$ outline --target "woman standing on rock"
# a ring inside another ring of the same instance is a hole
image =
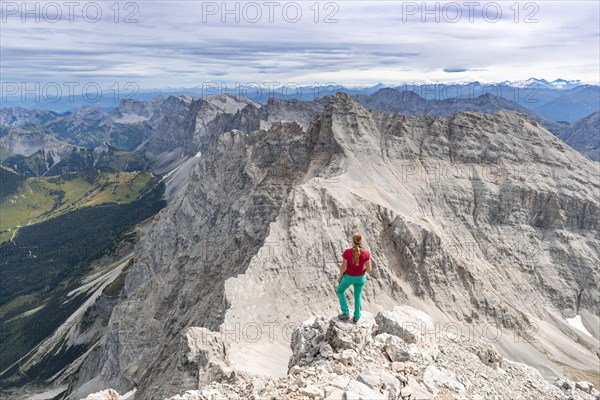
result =
[[[361,316],[362,300],[362,291],[367,279],[366,273],[372,270],[370,251],[361,248],[362,242],[362,235],[358,232],[353,235],[353,247],[345,250],[342,255],[343,259],[340,269],[340,273],[338,277],[338,282],[337,293],[342,312],[337,318],[344,321],[349,319],[349,308],[344,294],[350,285],[354,285],[354,314],[352,320],[353,323],[357,323]]]

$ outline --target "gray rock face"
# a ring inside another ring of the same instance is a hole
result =
[[[60,141],[54,137],[43,132],[39,132],[23,131],[18,128],[12,130],[10,134],[0,139],[0,148],[8,153],[12,155],[20,155],[27,157],[41,150],[46,154],[54,158],[55,162],[59,162],[61,158],[68,156],[77,149],[75,147]]]
[[[124,392],[136,387],[141,398],[150,400],[196,387],[176,367],[180,333],[193,326],[237,335],[231,328],[269,324],[280,327],[294,318],[338,312],[335,279],[346,240],[355,230],[363,231],[374,261],[374,271],[368,276],[363,306],[374,313],[408,301],[424,305],[437,320],[476,324],[492,323],[505,332],[540,338],[520,354],[546,354],[578,370],[597,361],[595,342],[574,331],[562,320],[584,310],[597,319],[600,307],[597,234],[600,207],[597,165],[567,146],[525,114],[502,111],[494,114],[458,113],[450,117],[389,115],[367,110],[342,93],[330,100],[306,131],[297,123],[274,123],[270,129],[247,133],[235,129],[218,136],[190,169],[189,182],[143,231],[124,290],[127,299],[115,307],[101,350],[86,362],[103,368],[79,376],[73,386],[80,386],[98,374],[105,386]],[[251,342],[238,335],[231,339],[229,357],[233,369],[244,371],[288,367],[289,337],[263,335]],[[342,330],[336,332],[328,346],[343,359],[344,369],[361,359]],[[460,365],[463,352],[439,353],[457,377],[476,372]],[[436,358],[428,348],[413,343],[406,350],[412,360],[429,363]],[[332,355],[325,345],[310,342],[309,356]],[[443,370],[430,370],[432,382],[455,382]],[[469,364],[484,365],[478,355],[469,351]],[[559,353],[552,345],[558,339],[567,353]],[[481,391],[483,398],[493,398],[495,391]],[[427,389],[409,381],[416,392]],[[307,339],[295,339],[308,350]],[[256,365],[258,359],[265,359],[269,365]],[[495,372],[498,382],[507,378]]]
[[[32,136],[44,136],[46,141],[59,139],[66,142],[88,148],[95,147],[105,141],[121,149],[142,151],[151,160],[154,171],[161,174],[171,171],[193,156],[206,151],[209,145],[221,134],[235,129],[248,133],[260,129],[269,129],[272,123],[283,121],[299,123],[306,130],[316,114],[322,112],[326,100],[305,101],[272,99],[262,106],[245,98],[228,95],[220,95],[195,99],[185,95],[164,97],[159,96],[150,101],[125,99],[109,114],[96,107],[83,106],[70,113],[60,114],[48,111],[8,108],[0,110],[0,136],[18,137],[21,142],[30,141],[26,148],[33,148]],[[0,143],[4,152],[10,155],[21,154],[20,148]]]
[[[593,160],[600,161],[600,110],[599,110],[575,122],[559,135],[559,138],[572,147]]]
[[[228,345],[222,339],[219,334],[202,327],[190,327],[180,333],[178,346],[173,346],[172,350],[176,356],[163,365],[164,371],[161,375],[161,381],[154,383],[147,390],[157,395],[164,392],[163,386],[171,388],[180,385],[184,387],[192,387],[198,389],[213,382],[228,382],[236,376],[230,366],[227,353]],[[164,385],[164,381],[169,383]]]
[[[309,102],[277,100],[273,100],[264,105],[257,104],[245,98],[228,95],[219,95],[194,100],[186,96],[171,96],[161,104],[148,122],[152,127],[152,133],[148,141],[143,147],[144,151],[157,161],[157,168],[161,171],[161,165],[167,165],[165,171],[170,170],[190,156],[206,152],[210,144],[226,131],[237,130],[247,133],[261,129],[269,129],[272,123],[284,121],[297,123],[306,128],[314,116],[323,110],[324,104],[323,100]],[[164,160],[165,153],[174,152]]]
[[[192,115],[191,110],[193,102],[193,98],[183,95],[181,96],[170,96],[162,102],[148,121],[152,131],[147,142],[144,147],[147,154],[152,155],[171,151],[179,147],[184,148],[189,147],[191,144],[188,132],[191,128]]]
[[[151,118],[154,113],[165,99],[161,96],[158,96],[150,101],[144,101],[133,99],[122,99],[119,104],[119,106],[110,113],[113,120],[120,123],[132,123],[146,121]]]

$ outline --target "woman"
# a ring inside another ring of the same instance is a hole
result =
[[[354,285],[354,314],[352,320],[353,323],[357,323],[361,316],[362,300],[362,291],[366,281],[366,273],[372,270],[370,251],[361,248],[362,242],[362,235],[357,232],[352,236],[354,246],[345,250],[342,255],[343,259],[340,269],[340,273],[338,277],[338,284],[337,293],[341,307],[342,313],[337,317],[341,320],[345,321],[349,319],[349,311],[344,292],[350,285]]]

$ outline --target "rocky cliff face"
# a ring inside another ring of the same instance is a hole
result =
[[[63,157],[70,154],[78,148],[60,141],[54,137],[43,132],[35,131],[23,131],[17,128],[13,130],[10,134],[0,139],[0,148],[7,154],[28,157],[41,150],[53,155],[57,162]]]
[[[255,103],[245,98],[224,94],[195,100],[187,96],[172,96],[165,100],[153,115],[149,122],[152,127],[152,133],[148,141],[143,147],[144,151],[156,160],[156,167],[159,172],[168,172],[191,156],[205,152],[213,141],[225,131],[237,130],[248,133],[260,129],[268,129],[272,123],[281,121],[296,122],[306,129],[315,115],[321,112],[324,106],[323,99],[310,102],[276,100],[272,100],[263,105]]]
[[[306,130],[298,123],[275,123],[269,129],[248,133],[233,129],[218,136],[190,169],[189,182],[143,231],[124,289],[125,300],[114,308],[106,337],[84,363],[72,387],[72,398],[110,387],[125,392],[137,387],[136,399],[160,399],[197,386],[177,356],[182,333],[194,326],[229,333],[227,362],[235,371],[284,376],[291,352],[282,328],[312,316],[338,312],[335,288],[340,255],[353,231],[363,231],[375,265],[364,292],[364,309],[374,313],[404,303],[427,311],[436,322],[455,323],[482,336],[492,323],[496,347],[505,356],[535,366],[547,376],[560,375],[599,378],[590,366],[598,364],[598,339],[570,327],[564,318],[581,314],[587,327],[598,323],[600,273],[596,268],[600,246],[597,238],[599,207],[597,165],[564,144],[527,115],[502,111],[491,115],[463,112],[448,117],[389,115],[367,110],[343,94],[336,95]]]
[[[133,99],[122,99],[119,104],[119,106],[110,113],[111,117],[115,122],[122,123],[133,123],[145,121],[151,118],[154,113],[160,106],[165,99],[163,96],[158,96],[150,101],[144,101]]]

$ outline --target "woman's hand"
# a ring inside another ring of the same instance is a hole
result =
[[[340,282],[346,270],[347,266],[347,260],[345,259],[343,259],[342,264],[341,263],[338,279],[338,283]]]

